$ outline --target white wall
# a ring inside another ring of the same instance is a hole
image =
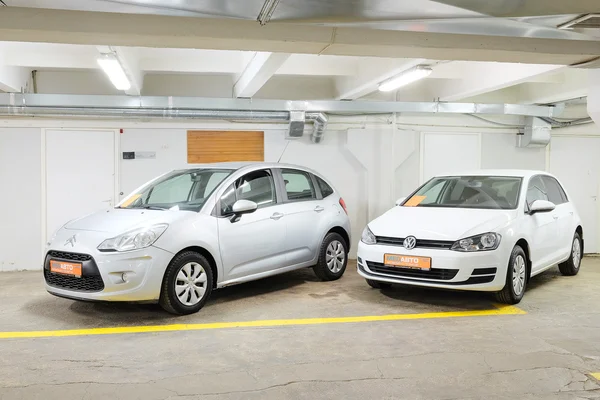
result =
[[[451,170],[461,167],[451,157],[437,158],[421,154],[421,136],[426,133],[438,135],[468,133],[478,136],[479,154],[472,155],[485,168],[524,168],[545,170],[546,166],[546,148],[516,148],[515,131],[491,126],[471,118],[427,116],[404,116],[396,120],[398,128],[394,129],[390,119],[360,119],[349,121],[332,121],[321,144],[312,144],[307,133],[303,138],[289,141],[285,139],[286,128],[281,125],[258,125],[190,121],[173,123],[159,122],[63,121],[16,120],[0,121],[0,126],[14,125],[31,126],[27,128],[0,128],[0,183],[8,194],[11,190],[19,195],[0,196],[0,221],[4,229],[0,230],[0,270],[37,269],[41,266],[41,156],[41,127],[123,128],[119,143],[119,189],[126,194],[144,182],[171,169],[187,166],[186,129],[265,130],[265,159],[305,165],[325,175],[342,194],[348,206],[351,220],[354,249],[365,224],[391,207],[397,198],[408,195],[420,183],[422,171],[421,155],[434,169]],[[121,160],[122,151],[156,151],[156,159]],[[450,154],[455,144],[451,140],[444,144]]]
[[[0,128],[0,271],[7,271],[17,269],[40,269],[42,256],[41,195],[41,128]]]

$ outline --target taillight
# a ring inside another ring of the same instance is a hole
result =
[[[344,209],[345,213],[348,214],[347,208],[345,202],[341,197],[339,201],[340,206]]]

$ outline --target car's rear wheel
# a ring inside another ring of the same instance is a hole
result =
[[[516,304],[520,302],[525,292],[528,278],[527,257],[523,249],[517,245],[514,248],[509,259],[506,281],[504,288],[500,291],[496,293],[497,300],[503,303],[510,304]]]
[[[378,289],[385,289],[391,287],[391,284],[390,284],[386,282],[375,281],[377,280],[366,279],[367,284],[373,288]]]
[[[575,232],[574,238],[573,238],[571,254],[569,259],[559,265],[559,269],[562,274],[566,276],[572,276],[576,275],[579,271],[581,262],[582,255],[582,251],[583,247],[581,238],[578,232]]]
[[[210,296],[212,291],[213,281],[212,270],[208,261],[202,255],[192,251],[187,251],[176,256],[170,263],[164,276],[159,303],[169,313],[180,315],[191,314],[199,311],[204,305]]]
[[[325,281],[330,281],[339,279],[344,274],[348,259],[348,245],[343,237],[337,233],[333,232],[327,234],[323,242],[319,251],[319,256],[317,264],[313,268],[313,269],[318,278]]]

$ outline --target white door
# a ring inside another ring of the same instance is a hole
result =
[[[70,220],[114,205],[115,189],[115,131],[46,130],[45,158],[46,162],[46,238],[50,237],[54,231]]]
[[[283,250],[286,234],[285,223],[276,196],[275,182],[270,170],[259,170],[248,173],[238,180],[224,192],[219,201],[219,210],[218,226],[219,244],[224,273],[224,280],[243,278],[277,269],[285,266],[285,255]],[[239,220],[232,222],[231,216],[233,204],[240,199],[250,200],[258,204],[258,209],[252,213],[242,215]]]
[[[286,240],[285,245],[286,261],[289,266],[308,262],[314,259],[321,244],[320,241],[323,233],[319,229],[323,224],[319,223],[326,209],[323,200],[318,200],[313,182],[310,174],[303,171],[291,169],[282,169],[281,174],[286,192],[284,196],[285,203],[281,207],[286,226]]]
[[[480,159],[481,149],[480,142],[481,136],[477,133],[423,133],[421,141],[421,182],[424,182],[437,175],[470,170],[475,170],[480,168]]]
[[[600,138],[590,137],[552,137],[550,153],[550,172],[558,177],[570,197],[569,201],[573,202],[582,220],[586,253],[596,253],[600,251],[598,244],[598,203],[600,172]]]
[[[524,216],[525,224],[529,225],[527,230],[534,233],[531,238],[532,242],[530,246],[532,266],[532,274],[551,265],[558,261],[560,257],[559,240],[558,213],[556,209],[550,212],[542,212]],[[537,200],[551,201],[548,196],[548,191],[541,176],[535,176],[529,182],[526,194],[526,200],[529,207]]]

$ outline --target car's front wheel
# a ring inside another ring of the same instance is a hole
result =
[[[573,239],[571,253],[569,259],[559,265],[559,269],[562,274],[566,276],[572,276],[576,275],[579,271],[581,262],[582,252],[582,241],[580,235],[576,231]]]
[[[172,260],[167,269],[163,281],[159,303],[166,311],[173,314],[182,315],[191,314],[199,311],[204,305],[210,296],[212,289],[213,279],[212,270],[209,263],[204,256],[192,251],[187,251],[178,255]]]
[[[333,232],[327,234],[323,242],[319,251],[319,256],[317,264],[312,268],[319,279],[326,281],[338,280],[344,273],[348,259],[348,245],[343,237],[337,233]]]
[[[496,293],[497,300],[503,303],[510,304],[516,304],[520,302],[526,289],[528,277],[527,258],[523,249],[517,245],[514,248],[509,259],[506,281],[504,288],[500,291]]]

